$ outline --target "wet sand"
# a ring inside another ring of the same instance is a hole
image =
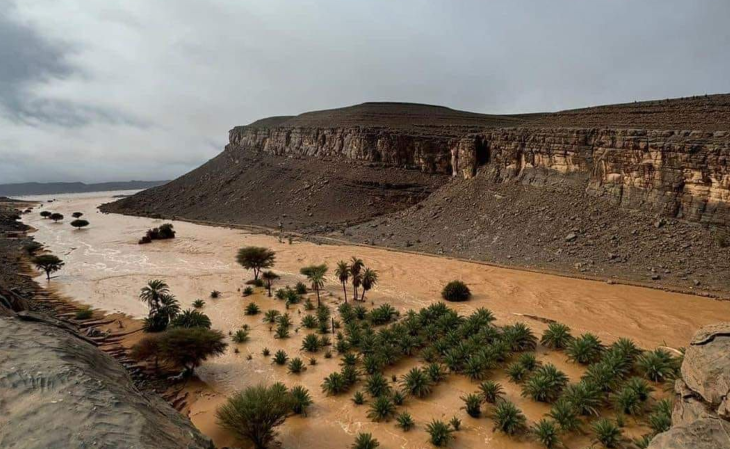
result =
[[[534,443],[512,439],[493,433],[491,418],[471,419],[461,408],[460,397],[478,388],[464,377],[452,375],[425,400],[408,399],[404,407],[415,417],[417,428],[404,434],[392,422],[376,424],[366,419],[367,405],[356,407],[351,402],[352,393],[330,398],[321,395],[320,385],[325,376],[339,368],[336,354],[329,361],[317,353],[317,364],[298,376],[287,373],[285,367],[274,366],[260,352],[266,346],[273,352],[283,348],[291,357],[300,356],[307,362],[309,354],[299,354],[304,328],[287,340],[275,340],[259,316],[245,316],[243,310],[248,302],[256,302],[262,310],[275,309],[284,311],[284,304],[260,293],[243,299],[239,290],[251,275],[235,263],[236,249],[249,245],[268,246],[278,253],[274,270],[282,276],[277,286],[292,285],[301,279],[299,268],[312,263],[326,263],[333,269],[337,261],[356,255],[379,272],[380,282],[368,295],[367,305],[388,302],[402,311],[420,308],[438,300],[441,287],[451,279],[461,279],[471,287],[474,297],[469,303],[452,305],[464,315],[481,306],[492,309],[500,325],[523,320],[539,335],[546,325],[526,315],[565,322],[576,334],[591,330],[608,343],[621,336],[631,337],[645,348],[665,345],[677,348],[686,345],[693,332],[703,324],[730,319],[730,302],[631,286],[617,285],[501,268],[432,256],[407,254],[371,247],[321,245],[305,242],[279,243],[276,237],[174,221],[178,239],[138,246],[137,241],[148,228],[161,225],[162,220],[97,213],[95,206],[112,198],[95,196],[81,197],[69,196],[42,208],[63,213],[67,219],[57,224],[39,217],[37,209],[23,219],[36,229],[35,237],[67,263],[51,282],[64,295],[102,310],[143,317],[147,308],[136,298],[140,288],[150,279],[163,278],[186,309],[198,298],[207,300],[203,311],[210,316],[214,327],[227,333],[247,324],[252,327],[251,340],[204,364],[197,373],[206,385],[191,385],[191,391],[199,390],[202,396],[189,407],[193,422],[220,446],[236,444],[234,440],[215,424],[214,410],[230,393],[254,383],[281,381],[290,386],[301,384],[309,389],[315,402],[307,418],[292,417],[281,427],[280,438],[285,448],[340,448],[349,446],[358,431],[373,432],[385,447],[417,448],[428,447],[425,426],[433,417],[446,420],[458,415],[464,425],[451,447],[532,447]],[[509,398],[522,408],[530,420],[538,420],[549,408],[520,397],[519,388],[503,379]],[[555,363],[575,380],[581,375],[580,369],[565,361],[563,354],[540,352],[540,357]],[[333,308],[341,301],[342,287],[332,278],[327,286],[326,302]],[[75,230],[68,224],[73,211],[83,212],[92,225],[83,230]],[[413,358],[386,371],[387,375],[403,373],[418,362]],[[305,312],[300,304],[289,309],[296,327]],[[588,436],[566,441],[570,447],[582,447],[590,443]],[[214,288],[222,293],[219,299],[208,298]],[[632,435],[643,430],[631,428]],[[37,279],[44,286],[45,277]]]

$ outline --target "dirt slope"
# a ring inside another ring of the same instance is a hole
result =
[[[417,171],[352,162],[306,158],[295,159],[256,154],[224,152],[199,168],[165,185],[147,190],[102,207],[103,211],[168,217],[177,216],[189,219],[213,221],[221,223],[250,224],[276,228],[281,221],[286,231],[328,231],[402,209],[422,200],[448,180],[446,176],[425,174]]]

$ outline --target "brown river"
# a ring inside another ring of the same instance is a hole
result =
[[[379,284],[367,294],[367,305],[387,302],[402,311],[420,308],[439,299],[440,288],[451,279],[462,279],[473,292],[473,300],[453,307],[465,314],[481,306],[493,310],[499,325],[523,320],[539,335],[547,325],[534,317],[560,321],[570,326],[574,335],[588,331],[596,333],[606,344],[625,335],[648,349],[659,345],[677,348],[686,345],[694,331],[703,324],[730,320],[730,302],[671,292],[501,268],[442,257],[404,253],[374,247],[323,245],[295,240],[292,244],[280,243],[276,237],[229,228],[204,226],[175,220],[176,239],[138,246],[137,242],[148,228],[159,226],[163,220],[103,214],[95,210],[98,205],[112,200],[110,193],[89,195],[56,195],[54,203],[43,203],[43,209],[62,213],[66,218],[61,224],[40,218],[37,208],[24,220],[36,229],[35,238],[66,263],[50,282],[60,293],[98,309],[141,317],[148,311],[136,295],[149,279],[164,279],[185,309],[198,297],[207,301],[202,310],[211,318],[214,327],[227,333],[248,323],[252,330],[250,342],[232,346],[224,356],[206,362],[197,373],[208,386],[191,406],[190,416],[194,423],[220,446],[239,444],[215,423],[214,410],[232,392],[255,383],[281,381],[290,386],[301,384],[309,389],[315,402],[306,417],[289,418],[278,433],[284,448],[345,448],[352,444],[356,432],[371,432],[379,439],[382,448],[431,448],[425,428],[432,419],[461,418],[463,425],[450,447],[538,447],[530,440],[509,438],[493,432],[491,418],[470,419],[462,409],[460,396],[477,391],[477,384],[462,376],[451,375],[425,400],[409,398],[403,407],[413,415],[417,428],[405,434],[393,423],[372,423],[366,417],[368,405],[356,406],[351,402],[352,392],[334,398],[322,395],[320,385],[325,376],[339,368],[337,355],[330,360],[317,353],[317,364],[298,375],[288,374],[286,368],[274,365],[260,354],[264,346],[309,360],[309,354],[300,353],[301,338],[307,333],[303,328],[288,339],[277,340],[258,316],[246,316],[243,312],[247,302],[256,302],[263,311],[274,308],[284,312],[284,305],[260,292],[246,299],[241,296],[242,283],[253,276],[234,262],[239,247],[251,245],[271,247],[276,253],[275,271],[282,277],[276,286],[292,285],[302,279],[298,269],[311,263],[326,263],[332,272],[337,261],[357,256],[379,273]],[[517,404],[532,422],[538,420],[550,408],[521,397],[520,389],[499,374],[494,377],[504,385],[508,398]],[[538,357],[554,363],[574,380],[580,377],[582,369],[566,361],[563,354],[539,350]],[[342,286],[330,277],[325,300],[333,309],[342,299]],[[91,225],[84,230],[75,230],[68,224],[74,211],[82,212]],[[584,447],[592,442],[590,436],[580,434],[564,441],[570,447]],[[386,375],[400,375],[418,363],[416,359],[388,368]],[[647,430],[642,424],[628,423],[626,435],[639,435]],[[288,309],[296,324],[304,312],[301,304]],[[220,299],[209,299],[212,289],[222,292]],[[38,282],[45,286],[45,277],[39,277]]]

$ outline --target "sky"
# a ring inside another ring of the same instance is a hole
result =
[[[272,115],[288,115],[373,101],[400,101],[436,104],[474,112],[505,113],[552,111],[602,104],[730,92],[730,0],[505,0],[501,1],[439,0],[289,0],[127,0],[118,3],[105,0],[0,0],[0,183],[75,181],[91,182],[172,179],[196,167],[222,151],[230,128]]]

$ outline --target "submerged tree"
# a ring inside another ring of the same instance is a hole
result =
[[[362,282],[361,280],[362,285],[363,293],[362,291],[361,301],[365,301],[365,293],[370,290],[373,286],[377,284],[378,278],[377,272],[367,267],[362,274]]]
[[[72,215],[73,218],[77,219],[84,215],[82,212],[74,212]]]
[[[353,256],[350,263],[350,270],[351,280],[353,287],[353,299],[357,301],[358,295],[357,291],[362,281],[362,274],[361,272],[364,266],[364,262],[360,259]]]
[[[77,220],[73,220],[70,224],[78,230],[89,225],[89,221],[81,219],[75,219]]]
[[[264,281],[268,291],[268,296],[271,297],[272,295],[272,289],[273,281],[280,278],[280,276],[275,273],[274,272],[269,270],[270,271],[263,272],[261,276]]]
[[[64,266],[64,262],[56,256],[51,254],[46,254],[37,256],[32,259],[33,264],[40,270],[43,270],[47,276],[47,280],[50,280],[50,274],[60,270]]]
[[[343,291],[344,295],[345,303],[347,303],[347,294],[346,285],[349,280],[350,276],[350,268],[346,261],[339,261],[335,270],[335,275],[337,276],[343,287]]]
[[[275,255],[274,251],[263,247],[258,247],[250,246],[239,249],[236,260],[240,265],[246,269],[254,270],[254,280],[258,280],[259,275],[262,269],[267,269],[273,267],[275,260]]]
[[[40,216],[46,219],[50,217],[52,213],[49,211],[45,210],[40,212]]]
[[[316,292],[317,296],[317,301],[318,307],[321,307],[320,290],[324,287],[324,283],[325,275],[328,269],[327,265],[323,264],[321,265],[312,265],[305,267],[300,270],[300,273],[306,276],[311,284],[311,288]]]
[[[57,223],[59,221],[64,219],[64,217],[62,214],[58,213],[53,213],[50,215],[50,219]]]

